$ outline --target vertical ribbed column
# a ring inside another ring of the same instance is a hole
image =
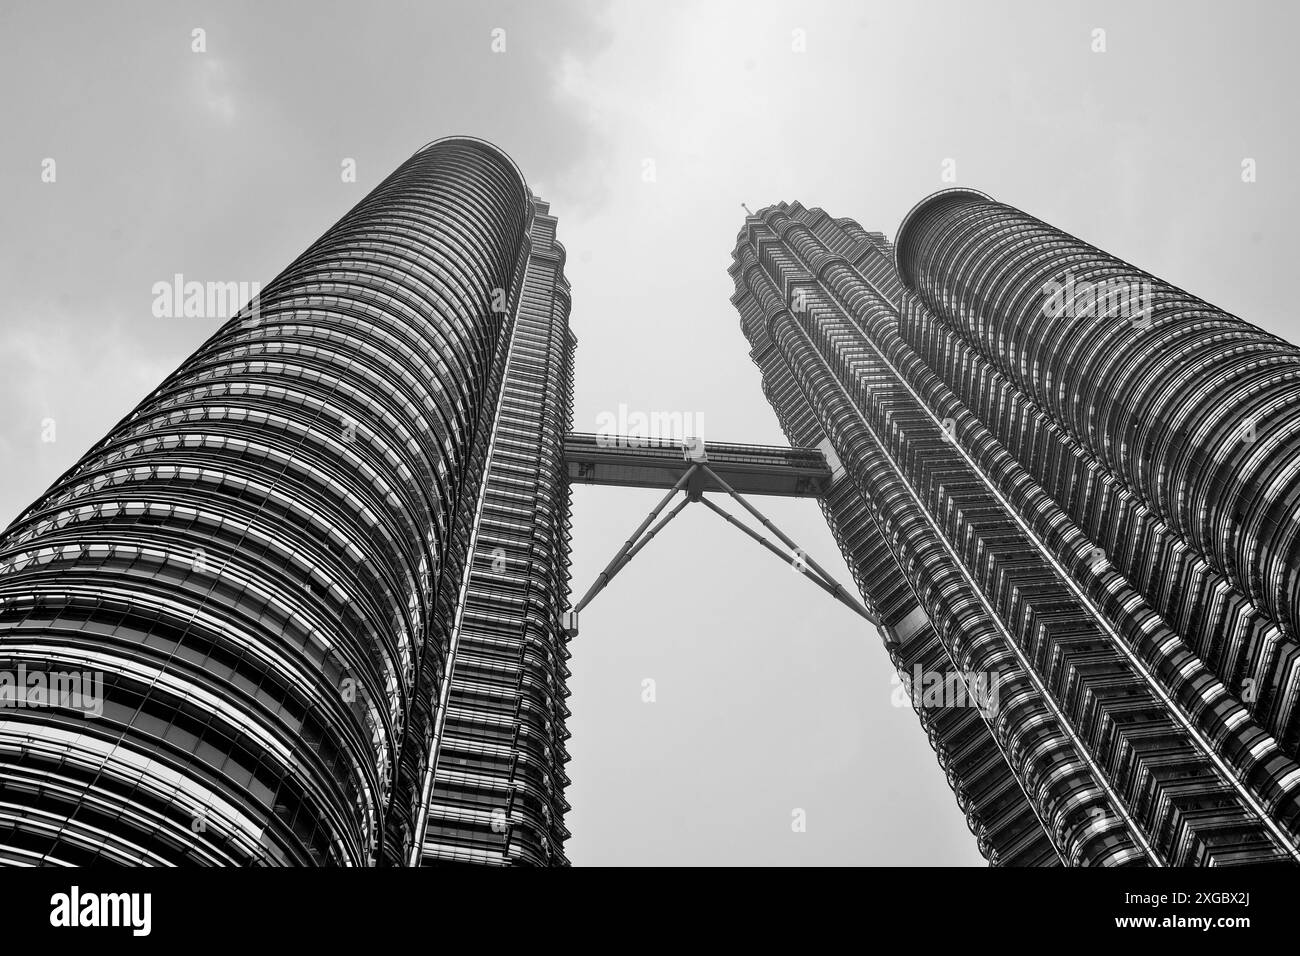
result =
[[[915,207],[900,228],[897,250],[899,273],[910,290],[1006,377],[1107,472],[1156,514],[1294,640],[1300,623],[1300,350],[1256,327],[1020,211],[965,189],[940,192]]]
[[[0,541],[0,668],[103,674],[102,715],[59,706],[0,710],[0,859],[21,862],[373,864],[386,832],[407,833],[422,765],[413,757],[428,736],[443,648],[437,619],[440,582],[460,576],[455,537],[461,513],[477,499],[476,444],[496,399],[492,372],[511,323],[501,319],[502,290],[515,290],[532,209],[522,177],[504,153],[476,140],[456,139],[430,144],[396,170],[208,341],[13,524]]]
[[[954,729],[955,718],[965,715],[965,737],[937,737],[936,750],[963,806],[980,812],[975,825],[1033,794],[1033,810],[1020,829],[1002,834],[1006,842],[991,843],[987,832],[979,832],[982,850],[992,856],[1034,841],[1043,829],[1064,860],[1074,864],[1140,862],[1145,858],[1117,807],[1117,801],[1017,656],[987,600],[963,571],[894,458],[896,452],[917,463],[929,458],[929,471],[943,481],[954,467],[954,457],[941,438],[914,436],[899,449],[898,423],[903,414],[917,422],[915,405],[890,369],[855,366],[867,354],[860,335],[842,321],[832,322],[830,305],[813,272],[796,258],[783,239],[790,220],[783,205],[767,211],[737,247],[737,285],[753,296],[760,323],[745,323],[757,355],[775,348],[822,431],[830,440],[894,556],[898,574],[925,612],[927,624],[906,634],[906,657],[941,668],[941,674],[992,674],[1000,689],[997,713],[938,714],[944,708],[920,708],[928,732],[940,722]],[[1020,784],[1002,794],[1002,804],[983,805],[981,799],[1008,765]],[[970,757],[963,745],[987,744],[990,760],[961,764],[950,759],[953,750]],[[856,303],[863,313],[888,317],[888,305],[872,295]],[[922,654],[917,645],[933,627],[943,646],[939,654]],[[882,432],[866,413],[894,424]],[[888,578],[872,582],[878,591],[894,587]],[[873,396],[869,407],[855,404],[865,393]],[[845,389],[845,376],[857,386]]]
[[[738,285],[753,293],[757,306],[743,311],[757,360],[766,367],[774,348],[861,494],[926,615],[901,644],[933,627],[954,666],[969,672],[977,659],[997,673],[1016,706],[998,709],[988,725],[1065,862],[1073,863],[1227,863],[1295,857],[1300,770],[1115,570],[1092,563],[1090,543],[906,342],[893,302],[901,291],[884,243],[797,205],[766,210],[737,250]],[[977,392],[992,384],[969,367],[953,371],[953,382]],[[1063,453],[1049,442],[1043,457],[1058,461]],[[971,785],[960,776],[958,799]],[[946,746],[935,745],[947,770]],[[765,371],[765,385],[780,378]]]
[[[993,865],[1057,865],[1060,858],[977,708],[944,707],[919,692],[910,695],[913,707],[982,852]],[[846,470],[840,472],[819,504],[865,601],[881,618],[887,651],[899,674],[909,678],[919,670],[924,673],[951,672],[955,669],[946,647],[920,607],[892,549],[879,530],[871,505]],[[742,326],[756,343],[752,356],[762,373],[764,391],[789,441],[795,446],[814,447],[824,439],[825,431],[780,350],[766,338],[767,324],[751,286],[762,280],[756,275],[745,276],[756,261],[742,231],[731,273],[738,289],[731,301],[741,315]],[[827,241],[855,260],[883,238],[861,235],[859,244],[836,224],[824,222]]]
[[[522,288],[473,544],[473,561],[467,573],[440,715],[436,755],[419,858],[421,864],[564,865],[566,799],[568,638],[562,626],[569,576],[569,491],[563,441],[572,419],[573,338],[568,326],[570,295],[563,271],[565,252],[555,238],[556,222],[543,201],[535,199],[528,266]]]

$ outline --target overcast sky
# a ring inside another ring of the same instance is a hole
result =
[[[14,517],[221,323],[152,317],[152,284],[172,278],[266,283],[411,152],[442,135],[473,134],[503,146],[553,208],[568,257],[578,347],[575,426],[588,431],[617,409],[690,415],[713,440],[782,443],[729,299],[728,263],[744,210],[793,199],[890,235],[913,203],[940,186],[945,159],[955,161],[956,183],[982,189],[1294,342],[1300,339],[1290,293],[1297,258],[1296,13],[1285,3],[544,3],[70,3],[5,0],[0,15],[0,522]],[[572,649],[570,858],[580,864],[981,864],[980,856],[912,712],[892,706],[891,670],[877,635],[856,617],[703,508],[688,508],[589,606]],[[656,493],[579,487],[574,494],[574,590],[581,594],[654,502]],[[845,582],[849,576],[812,501],[765,501],[770,517]],[[343,160],[356,160],[357,182],[341,182]],[[192,30],[205,30],[206,53],[192,52]],[[792,832],[793,810],[806,811],[807,832]],[[656,681],[656,702],[642,702],[644,679]],[[57,179],[42,183],[43,160],[53,158]],[[494,29],[505,30],[505,52],[492,52]],[[1242,182],[1242,162],[1250,158],[1258,181]],[[51,417],[57,440],[40,440]]]

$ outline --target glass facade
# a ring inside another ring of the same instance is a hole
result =
[[[529,627],[520,657],[526,686],[564,667],[556,622],[567,570],[567,503],[556,460],[570,408],[567,294],[552,221],[507,156],[482,141],[455,137],[428,145],[404,163],[242,309],[0,536],[0,672],[94,672],[104,679],[100,714],[65,706],[0,707],[0,862],[271,865],[403,863],[418,855],[437,828],[429,801],[442,800],[447,761],[468,760],[460,732],[468,708],[453,691],[483,663],[470,624],[495,618],[518,598],[518,567],[488,581],[477,574],[480,550],[499,535],[506,550],[523,547]],[[561,853],[563,801],[538,801],[550,825],[530,861]],[[534,507],[550,509],[551,528],[521,537]],[[547,366],[537,390],[527,363],[541,353]],[[533,770],[506,762],[506,789]],[[548,763],[562,783],[562,742]],[[562,716],[550,723],[551,740],[563,740]],[[535,706],[563,714],[553,696]]]
[[[471,565],[467,570],[441,686],[433,776],[429,777],[422,839],[410,861],[417,864],[564,865],[566,752],[567,636],[562,626],[569,581],[569,493],[565,462],[565,435],[571,423],[574,339],[568,327],[569,291],[563,273],[564,249],[555,239],[555,220],[537,200],[530,235],[530,253],[488,459],[486,483],[477,506]]]
[[[1300,570],[1300,349],[1018,211],[970,191],[943,191],[917,207],[906,222],[898,265],[908,285],[906,335],[920,357],[941,376],[1045,490],[1294,758],[1300,743],[1300,648],[1293,622]],[[1044,292],[1060,287],[1069,274],[1077,308],[1045,307]],[[1095,289],[1138,291],[1141,315],[1123,315],[1126,296],[1084,297]],[[1054,454],[1045,457],[1034,450],[1050,441]]]
[[[565,865],[570,481],[672,487],[685,459],[682,443],[640,442],[633,457],[600,436],[571,433],[574,341],[557,222],[505,154],[481,140],[451,137],[416,152],[220,329],[0,535],[0,864]],[[790,450],[710,443],[710,460],[753,494],[816,496],[982,853],[995,865],[1216,865],[1300,859],[1300,427],[1300,350],[1012,208],[969,190],[943,190],[908,213],[897,242],[794,202],[748,217],[733,253],[734,304]]]
[[[1138,865],[1228,864],[1300,858],[1300,768],[1267,703],[1231,692],[1197,617],[1211,606],[1243,643],[1260,669],[1279,634],[1243,623],[1246,598],[1207,576],[1214,566],[1231,559],[1243,581],[1257,568],[1260,614],[1288,606],[1277,587],[1294,535],[1274,533],[1268,540],[1283,550],[1266,554],[1213,522],[1180,550],[1157,534],[1135,485],[1106,490],[1107,461],[1075,463],[1070,426],[1082,435],[1104,417],[1150,444],[1161,427],[1147,418],[1168,389],[1190,405],[1213,392],[1183,383],[1223,379],[1210,370],[1169,380],[1144,376],[1164,353],[1113,349],[1090,367],[1084,352],[1109,340],[1111,328],[1060,327],[1027,318],[1050,277],[1086,259],[1083,245],[971,192],[943,193],[908,216],[895,249],[881,235],[797,203],[772,206],[747,220],[734,252],[735,303],[770,400],[792,444],[831,447],[844,468],[822,506],[865,598],[883,620],[887,651],[908,683],[910,697],[983,853],[993,864]],[[1151,489],[1192,508],[1202,492],[1173,435],[1164,435],[1160,459],[1146,466]],[[1279,461],[1246,470],[1237,480],[1261,488],[1259,474],[1272,476],[1269,494],[1247,506],[1246,523],[1292,506]],[[1232,336],[1193,334],[1189,354],[1236,353],[1239,339],[1264,352],[1266,336],[1235,319]],[[933,675],[997,689],[990,707],[930,694],[914,678]],[[1180,292],[1178,327],[1204,322],[1185,313],[1210,309]],[[1148,392],[1119,376],[1106,380],[1107,363],[1120,363]],[[1199,540],[1210,568],[1193,572],[1189,555]],[[1272,339],[1275,363],[1294,349]],[[1115,395],[1145,398],[1114,410]],[[1192,592],[1204,599],[1199,610],[1183,607]],[[1092,414],[1081,412],[1081,393],[1090,393]],[[1143,296],[1145,277],[1126,266]]]

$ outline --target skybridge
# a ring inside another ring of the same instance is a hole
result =
[[[844,473],[827,442],[824,449],[715,443],[696,438],[662,440],[626,435],[568,433],[565,446],[569,482],[625,487],[668,489],[666,493],[614,556],[580,601],[565,615],[565,628],[572,637],[578,633],[578,615],[641,550],[689,503],[699,502],[781,560],[792,565],[826,593],[874,625],[879,622],[854,593],[841,585],[818,563],[760,512],[744,495],[820,498],[828,493],[831,483]],[[729,496],[780,543],[775,543],[706,496],[709,492]],[[680,491],[684,495],[672,509],[663,511]]]
[[[711,472],[741,494],[820,498],[828,491],[833,473],[820,449],[706,442],[700,439],[664,440],[633,436],[573,432],[567,435],[565,448],[570,482],[612,486],[672,489],[692,463],[706,459]],[[693,501],[706,491],[724,492],[725,488],[706,471],[698,468],[686,490]]]

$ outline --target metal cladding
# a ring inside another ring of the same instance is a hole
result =
[[[1151,285],[1156,306],[1147,330],[1141,308],[1151,278],[981,195],[965,190],[940,194],[908,215],[895,251],[881,235],[795,203],[772,206],[746,220],[734,253],[735,304],[767,394],[792,445],[828,447],[843,466],[822,506],[869,606],[881,617],[886,645],[983,853],[993,864],[1216,865],[1300,858],[1300,768],[1295,761],[1296,666],[1285,636],[1295,598],[1295,438],[1274,435],[1296,350],[1163,284]],[[1232,428],[1221,406],[1231,395],[1257,416],[1255,451],[1224,445]],[[1062,322],[1084,288],[1094,291],[1091,316]],[[1122,319],[1095,313],[1099,289],[1108,309],[1138,308]],[[1274,398],[1255,398],[1275,373]]]
[[[1030,402],[1069,436],[1080,455],[1100,466],[1110,483],[1133,495],[1294,642],[1300,614],[1300,349],[1012,208],[977,195],[944,192],[922,204],[910,215],[899,251],[899,267],[907,286]],[[1050,302],[1054,282],[1064,288],[1068,277],[1075,291],[1070,301]],[[1138,302],[1140,313],[1127,314],[1125,299]]]
[[[681,441],[645,437],[571,432],[566,438],[566,457],[570,482],[611,486],[672,489],[692,462]],[[711,470],[736,491],[748,495],[775,495],[785,497],[824,497],[832,474],[823,453],[816,449],[759,446],[707,442],[707,459]],[[722,492],[722,486],[705,474],[687,490]]]
[[[689,448],[571,434],[574,342],[557,223],[505,153],[477,139],[449,138],[421,148],[219,330],[0,535],[0,864],[565,865],[567,663],[577,615],[568,613],[570,481],[680,489],[817,497],[860,590],[902,683],[983,853],[995,865],[1212,865],[1300,859],[1300,350],[1058,230],[972,190],[943,190],[909,212],[896,243],[795,202],[749,216],[733,253],[734,298],[766,394],[793,448],[712,445],[707,473],[685,463]]]
[[[1300,650],[1295,625],[1300,580],[1300,350],[1025,214],[970,191],[944,191],[917,205],[901,229],[897,264],[909,291],[904,304],[908,341],[1079,527],[1293,757],[1300,746]]]
[[[0,708],[0,862],[16,863],[359,865],[404,862],[418,842],[447,717],[439,706],[457,642],[458,604],[485,503],[484,475],[498,466],[491,450],[515,441],[499,415],[516,330],[539,304],[523,302],[538,226],[534,200],[510,158],[482,141],[458,138],[433,142],[406,161],[207,341],[0,537],[0,672],[103,675],[98,714],[69,695],[34,706]],[[562,595],[568,540],[550,533],[537,571]],[[558,385],[545,412],[560,437],[567,422],[568,393]],[[552,462],[556,454],[519,440],[518,460]],[[553,321],[567,335],[567,293]]]
[[[472,559],[451,614],[453,642],[445,663],[434,747],[434,772],[427,776],[426,814],[411,864],[565,865],[567,760],[568,638],[561,624],[569,587],[570,498],[565,461],[565,435],[571,423],[574,338],[568,327],[570,294],[563,272],[565,251],[555,239],[556,220],[537,199],[530,232],[530,252],[488,454],[487,479],[473,513]]]

